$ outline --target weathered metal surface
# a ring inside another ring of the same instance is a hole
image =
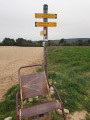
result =
[[[51,120],[51,113],[44,113],[44,114],[32,117],[27,120]]]
[[[45,72],[43,72],[32,74],[22,76],[20,75],[20,71],[22,68],[33,67],[37,66],[41,66],[44,67],[41,65],[33,65],[29,66],[25,66],[20,68],[18,72],[20,85],[20,92],[21,104],[21,108],[19,113],[18,106],[18,97],[19,91],[16,95],[16,106],[17,120],[20,120],[24,118],[29,118],[33,116],[40,115],[44,113],[52,111],[52,110],[61,109],[63,114],[64,120],[67,120],[65,115],[61,99],[61,97],[60,97],[58,92],[55,86],[53,85],[49,85],[49,84],[46,77],[45,70],[43,71]],[[47,102],[42,103],[29,106],[23,106],[23,99],[37,96],[39,95],[48,94],[50,97],[51,99],[49,88],[50,87],[52,86],[54,88],[57,94],[58,98],[58,100],[47,101]]]
[[[21,81],[22,93],[23,99],[28,98],[34,97],[40,95],[48,94],[47,82],[45,78],[44,72],[39,72],[41,73],[37,73],[29,75],[25,75],[21,77]]]
[[[61,104],[60,106],[59,101],[55,101],[57,100],[53,101],[50,101],[39,104],[34,105],[26,107],[25,106],[22,110],[21,108],[21,117],[22,119],[27,118],[41,114],[52,111],[53,110],[60,109],[61,108]]]

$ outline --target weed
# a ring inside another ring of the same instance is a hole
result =
[[[90,120],[90,114],[87,114],[86,116],[86,120]]]
[[[86,110],[90,113],[90,97],[86,100],[85,101],[84,105]]]
[[[44,70],[40,67],[38,68],[37,68],[36,72],[42,72]]]
[[[15,97],[16,96],[16,92],[19,91],[19,85],[16,85],[14,86],[7,91],[4,97],[6,98],[1,102],[0,103],[0,120],[2,120],[7,117],[9,116],[13,116],[13,120],[16,120],[16,118],[15,115],[16,117],[15,113],[16,115],[15,111],[16,107],[15,109],[16,104],[15,106],[16,102]],[[19,98],[19,100],[20,100],[20,99]]]

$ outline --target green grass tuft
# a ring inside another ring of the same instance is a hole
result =
[[[13,118],[13,120],[16,120],[16,110],[15,112],[16,108],[16,92],[19,91],[19,85],[16,85],[14,86],[7,91],[4,97],[6,98],[4,100],[0,102],[0,120],[2,120],[7,117],[10,116],[14,117]]]

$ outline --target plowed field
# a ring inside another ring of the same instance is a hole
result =
[[[0,47],[0,100],[4,99],[3,98],[2,96],[4,95],[8,88],[9,88],[14,85],[18,83],[18,75],[17,73],[19,68],[22,66],[34,64],[42,63],[43,57],[43,48],[41,47]]]

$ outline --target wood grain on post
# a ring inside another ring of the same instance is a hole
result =
[[[43,40],[45,42],[44,49],[44,66],[46,74],[47,77],[47,67],[48,57],[47,53],[48,41],[48,27],[44,27],[43,30],[46,30],[46,34],[44,35]],[[48,5],[45,4],[43,7],[43,13],[48,13]],[[48,22],[48,20],[49,19],[45,18],[44,17],[43,22]]]

